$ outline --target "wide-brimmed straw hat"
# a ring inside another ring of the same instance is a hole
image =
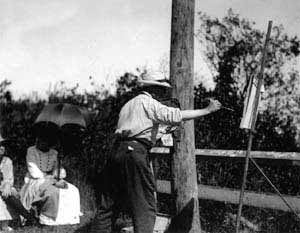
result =
[[[158,72],[154,72],[148,73],[149,72],[145,73],[141,74],[143,75],[138,76],[137,83],[138,86],[158,86],[168,88],[172,88],[172,87],[168,81],[164,76],[162,73]]]

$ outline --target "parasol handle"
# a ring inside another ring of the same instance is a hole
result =
[[[58,160],[58,164],[57,168],[58,166],[57,170],[58,168],[57,174],[57,178],[58,182],[60,179],[61,165],[61,150],[59,150],[57,158]]]

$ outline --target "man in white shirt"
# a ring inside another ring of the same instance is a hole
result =
[[[110,233],[114,218],[120,210],[124,210],[128,211],[132,218],[135,233],[152,233],[154,227],[156,215],[155,182],[154,176],[150,165],[149,150],[161,136],[159,129],[159,124],[174,126],[178,125],[183,121],[192,119],[209,114],[220,109],[221,105],[217,100],[212,100],[207,108],[194,110],[182,110],[161,104],[159,100],[166,95],[172,86],[165,80],[157,80],[152,76],[147,75],[141,77],[137,82],[143,91],[124,105],[120,112],[116,133],[119,138],[118,142],[115,146],[115,150],[111,155],[110,161],[107,167],[106,188],[102,196],[95,223],[92,227],[92,232]]]

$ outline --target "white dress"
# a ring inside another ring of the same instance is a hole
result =
[[[3,175],[3,179],[0,184],[0,190],[1,192],[5,183],[9,183],[11,186],[12,188],[14,179],[13,172],[13,165],[11,159],[7,157],[3,157],[3,158],[0,164],[0,171],[1,171]],[[15,213],[8,207],[0,196],[0,221],[9,220],[11,220],[16,217]]]
[[[80,211],[80,198],[79,191],[77,187],[69,183],[67,183],[69,188],[65,189],[60,189],[59,196],[58,211],[57,218],[54,220],[42,214],[40,216],[40,223],[44,225],[64,225],[79,224],[80,222],[80,216],[82,215]]]

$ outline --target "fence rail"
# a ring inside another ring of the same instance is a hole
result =
[[[251,157],[257,159],[272,159],[283,160],[296,161],[300,161],[300,153],[296,152],[281,152],[259,151],[252,151],[251,153]],[[236,158],[244,158],[245,156],[246,151],[242,150],[228,150],[208,149],[196,149],[195,152],[196,157],[200,156],[221,157]],[[151,153],[159,154],[164,155],[169,155],[170,153],[170,148],[158,147],[154,147],[156,148],[152,148]]]
[[[250,191],[245,191],[244,202],[245,205],[263,208],[267,208],[285,211],[291,211],[283,202],[278,195],[269,193],[262,193]],[[217,201],[234,204],[238,204],[239,200],[239,190],[226,188],[222,187],[205,185],[200,184],[198,187],[198,196],[200,199],[204,199]],[[251,153],[251,157],[258,159],[283,160],[295,162],[298,166],[300,162],[300,153],[294,152],[275,152],[253,151]],[[212,157],[235,158],[241,158],[245,157],[245,151],[239,150],[216,150],[200,149],[196,149],[195,153],[197,157]],[[171,182],[164,180],[157,180],[157,189],[159,193],[171,194],[172,192]],[[296,211],[300,211],[300,197],[285,195],[286,199],[294,209]],[[171,149],[167,148],[160,147],[156,147],[151,150],[151,153],[161,156],[170,156]]]

